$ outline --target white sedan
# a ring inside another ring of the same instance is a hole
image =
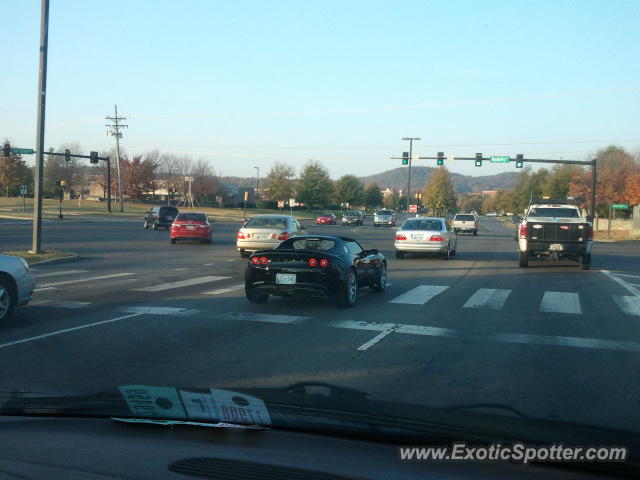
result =
[[[25,305],[31,300],[33,291],[35,288],[35,280],[34,276],[25,260],[19,257],[4,255],[0,255],[0,322],[6,320],[10,317],[15,306]]]
[[[424,217],[408,218],[396,232],[395,241],[394,245],[396,254],[396,258],[404,258],[407,253],[433,253],[441,256],[444,260],[448,260],[456,253],[457,241],[457,235],[452,230],[444,218]]]

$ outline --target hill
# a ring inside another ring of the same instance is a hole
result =
[[[484,176],[475,176],[465,175],[449,172],[455,187],[457,193],[480,192],[484,190],[508,189],[512,188],[518,175],[516,172],[507,172],[494,175]],[[358,178],[365,184],[375,181],[383,189],[389,187],[396,189],[406,189],[407,183],[407,167],[401,167],[372,175]],[[412,168],[412,190],[423,189],[433,173],[436,169],[432,167],[417,166]]]

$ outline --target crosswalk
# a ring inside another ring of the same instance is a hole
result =
[[[113,291],[124,291],[146,293],[167,292],[192,287],[202,287],[202,291],[196,293],[203,296],[218,297],[233,295],[242,297],[243,283],[224,285],[225,281],[238,279],[228,275],[205,275],[176,279],[175,276],[188,276],[188,271],[182,270],[163,279],[135,272],[118,272],[95,275],[90,270],[74,269],[36,272],[38,282],[33,305],[72,309],[85,308],[93,304],[83,298],[66,301],[59,299],[46,299],[46,293],[58,294],[67,287],[73,288],[74,293],[83,292],[91,288],[107,288],[104,282],[110,282],[108,288]],[[472,291],[467,289],[462,295],[459,288],[454,288],[450,285],[423,284],[412,286],[405,291],[390,287],[387,295],[372,297],[376,300],[395,306],[405,305],[409,308],[416,308],[435,302],[446,302],[447,308],[456,308],[470,310],[502,311],[526,297],[526,301],[529,305],[536,304],[536,309],[542,314],[583,315],[583,300],[579,292],[550,290],[536,293],[521,290],[517,290],[518,300],[510,301],[515,296],[513,289],[481,288]],[[627,315],[640,317],[640,296],[634,286],[621,277],[636,277],[631,275],[615,275],[608,272],[603,272],[623,287],[631,295],[611,295],[612,308]],[[211,288],[217,282],[224,282],[220,288]]]

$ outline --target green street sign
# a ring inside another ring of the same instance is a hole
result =
[[[509,163],[510,161],[510,157],[508,156],[491,156],[490,158],[490,162],[493,163]]]
[[[12,153],[16,155],[32,155],[34,154],[34,150],[32,149],[16,148],[12,148]]]
[[[611,208],[614,209],[626,210],[629,208],[629,204],[627,203],[615,203],[611,205]]]

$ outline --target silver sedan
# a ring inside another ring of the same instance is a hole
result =
[[[404,258],[405,254],[410,253],[431,253],[439,255],[446,260],[450,259],[456,253],[457,241],[457,235],[451,229],[444,218],[424,217],[408,218],[396,232],[394,247],[396,252],[396,258]]]
[[[25,260],[19,257],[4,255],[0,255],[0,322],[9,318],[15,306],[25,305],[31,300],[33,291],[35,288],[35,280],[34,276]]]
[[[236,246],[242,258],[248,258],[251,252],[266,249],[272,249],[276,247],[285,240],[293,236],[302,234],[305,230],[304,226],[300,225],[294,217],[282,215],[257,215],[248,220],[240,229],[237,233],[236,237]]]

